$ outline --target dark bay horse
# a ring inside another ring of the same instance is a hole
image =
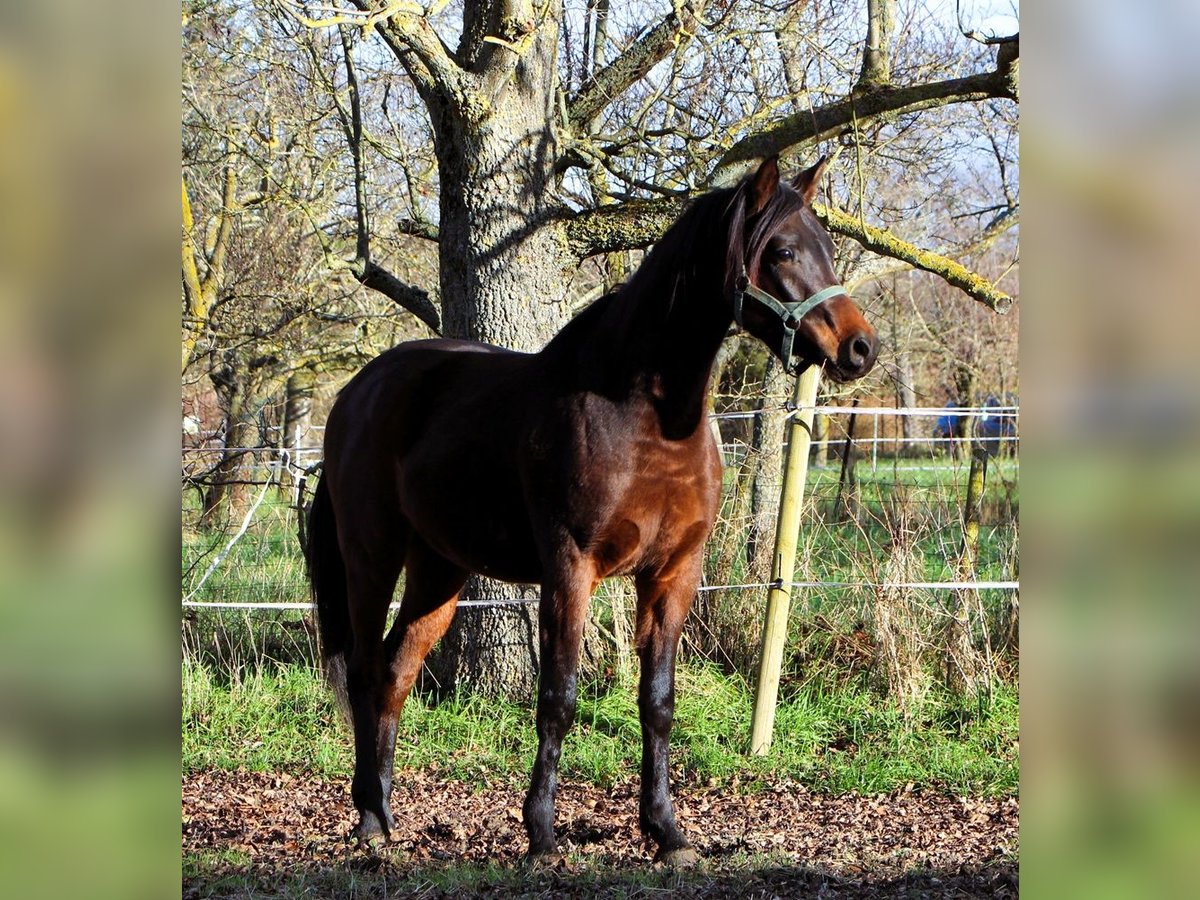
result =
[[[390,804],[397,719],[428,652],[449,626],[468,574],[541,585],[539,628],[541,660],[536,717],[539,745],[523,810],[531,861],[555,856],[554,804],[561,743],[575,716],[578,655],[590,596],[601,578],[632,574],[637,588],[636,645],[640,663],[639,709],[643,735],[639,824],[659,845],[656,859],[674,865],[697,859],[676,821],[669,790],[668,739],[673,717],[675,661],[681,630],[700,580],[703,550],[718,508],[722,465],[705,414],[710,369],[734,318],[792,368],[816,364],[838,381],[861,377],[872,367],[879,349],[876,334],[833,275],[833,245],[809,206],[826,161],[783,184],[774,158],[737,185],[698,198],[663,236],[627,284],[587,307],[537,354],[523,354],[477,343],[439,339],[404,343],[374,359],[343,388],[327,420],[324,467],[309,518],[309,563],[326,672],[349,706],[357,751],[351,794],[360,819],[354,833],[364,843],[385,836],[394,824]],[[384,637],[389,603],[403,567],[406,578],[400,610]]]

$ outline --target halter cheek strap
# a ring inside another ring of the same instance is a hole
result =
[[[837,295],[849,294],[844,286],[837,284],[826,287],[803,301],[787,305],[751,283],[744,272],[736,282],[733,301],[735,321],[739,327],[743,327],[743,305],[746,298],[752,298],[780,318],[783,329],[779,356],[787,371],[793,371],[792,352],[795,335],[804,316],[825,301]]]

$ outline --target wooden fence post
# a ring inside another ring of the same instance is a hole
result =
[[[770,747],[787,631],[791,589],[790,583],[793,579],[800,521],[806,481],[815,404],[820,374],[819,367],[810,366],[797,379],[793,400],[797,409],[791,420],[779,511],[776,529],[771,580],[763,633],[759,673],[752,719],[751,754],[765,756]]]

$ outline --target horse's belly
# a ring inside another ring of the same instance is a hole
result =
[[[440,546],[434,545],[439,552],[463,569],[491,578],[507,582],[537,584],[542,582],[543,575],[538,555],[531,539],[525,540],[516,535],[506,534],[485,535],[468,531],[458,533],[453,539]]]
[[[401,507],[408,523],[433,550],[462,569],[504,581],[528,583],[540,582],[542,576],[540,562],[523,504],[517,495],[496,480],[445,476],[435,477],[434,473],[417,471],[401,481]]]

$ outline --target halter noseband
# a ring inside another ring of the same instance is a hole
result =
[[[822,303],[834,296],[849,293],[843,285],[835,284],[822,289],[802,302],[786,304],[751,283],[744,270],[736,281],[733,302],[734,319],[739,327],[744,327],[742,314],[744,301],[748,298],[755,300],[780,319],[783,331],[779,353],[780,359],[788,373],[793,373],[798,366],[793,364],[792,356],[795,336],[805,315]]]

